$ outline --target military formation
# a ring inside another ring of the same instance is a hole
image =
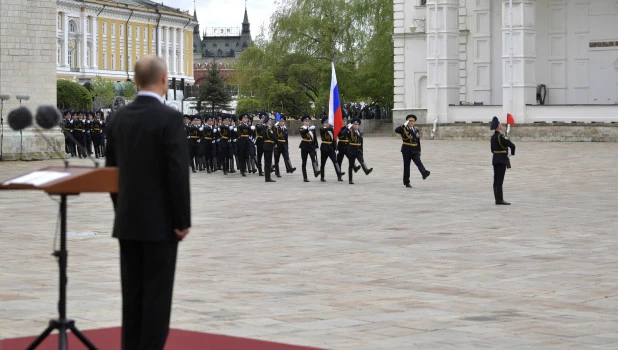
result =
[[[265,178],[265,182],[276,182],[271,174],[278,178],[282,177],[282,167],[291,175],[296,169],[291,162],[286,116],[281,116],[274,120],[268,113],[260,113],[255,118],[246,113],[239,116],[230,115],[184,116],[186,134],[190,149],[189,164],[193,172],[202,172],[213,173],[221,170],[225,175],[238,172],[243,176],[257,173]],[[314,178],[320,176],[320,181],[325,182],[325,169],[328,159],[332,162],[338,181],[342,181],[345,174],[341,169],[344,157],[348,157],[349,162],[348,181],[353,184],[353,174],[362,168],[367,175],[373,170],[365,164],[363,156],[363,136],[359,129],[361,119],[355,119],[335,132],[327,117],[322,118],[319,130],[311,122],[311,117],[306,115],[301,118],[303,124],[299,130],[301,140],[299,145],[302,163],[303,182],[310,182],[307,170],[307,162],[310,158]],[[318,149],[321,157],[321,166],[318,162]],[[354,165],[358,159],[359,165]]]
[[[221,170],[225,175],[239,172],[243,177],[257,173],[265,178],[265,182],[277,182],[272,177],[281,178],[283,167],[288,175],[297,171],[292,164],[285,116],[278,116],[275,121],[267,112],[253,117],[246,113],[238,116],[226,114],[199,116],[183,115],[189,150],[189,165],[194,173],[201,172],[214,173]],[[301,117],[302,125],[299,130],[301,140],[299,144],[303,182],[310,182],[307,166],[310,159],[312,175],[322,182],[326,182],[325,169],[330,159],[338,181],[344,181],[343,162],[347,157],[348,163],[347,171],[349,184],[354,184],[353,174],[361,170],[368,176],[372,171],[365,162],[363,152],[363,135],[360,129],[361,119],[353,119],[336,131],[329,122],[328,117],[321,118],[321,127],[313,126],[309,114]],[[64,112],[62,130],[65,136],[65,150],[68,156],[84,158],[94,155],[97,159],[104,156],[106,119],[101,111],[96,112],[77,110]],[[420,132],[414,125],[417,120],[416,115],[408,115],[403,125],[397,126],[394,131],[402,137],[401,151],[403,160],[403,185],[411,189],[410,166],[413,161],[424,181],[430,176],[430,171],[426,169],[421,160]],[[494,197],[497,205],[509,205],[504,201],[502,188],[506,169],[510,167],[508,156],[514,155],[515,145],[500,132],[502,127],[495,116],[490,125],[495,132],[491,140],[494,172]]]
[[[91,157],[94,152],[96,158],[104,157],[105,141],[105,137],[104,132],[106,125],[105,119],[102,111],[95,112],[82,110],[66,110],[63,115],[63,119],[61,125],[65,140],[65,151],[68,156],[82,158]]]

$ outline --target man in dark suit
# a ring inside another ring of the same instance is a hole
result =
[[[491,138],[492,163],[494,171],[494,175],[493,186],[495,202],[496,205],[510,205],[509,202],[504,201],[503,194],[503,183],[506,171],[506,169],[511,167],[508,153],[510,148],[511,155],[515,155],[515,145],[500,132],[503,128],[497,117],[494,116],[490,125],[490,130],[495,130],[495,131]]]
[[[424,180],[430,175],[430,171],[426,170],[421,160],[421,153],[420,134],[418,129],[414,128],[414,124],[418,118],[414,115],[411,114],[406,117],[406,121],[402,126],[398,126],[395,130],[396,133],[400,134],[403,142],[402,145],[401,150],[404,166],[403,183],[406,187],[411,188],[410,179],[410,165],[412,160],[415,163]]]
[[[112,196],[116,213],[113,229],[113,236],[119,239],[123,307],[122,316],[122,350],[145,349],[163,349],[168,335],[178,242],[188,234],[191,223],[188,160],[188,149],[182,117],[178,112],[164,105],[161,96],[166,93],[168,84],[167,69],[164,62],[156,56],[150,55],[141,58],[135,65],[135,80],[140,90],[134,102],[116,112],[109,122],[107,134],[106,166],[117,166],[119,170],[119,182],[118,193]]]

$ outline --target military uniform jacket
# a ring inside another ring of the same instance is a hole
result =
[[[251,130],[249,125],[244,123],[242,123],[238,125],[237,129],[239,138],[243,139],[247,139],[251,137],[252,130]]]
[[[216,135],[215,134],[213,127],[212,127],[208,125],[204,125],[202,130],[201,135],[206,145],[211,144],[215,142]]]
[[[398,126],[395,130],[396,133],[400,134],[403,142],[402,144],[401,151],[404,155],[416,154],[420,154],[421,150],[420,135],[418,129],[413,129],[406,126]]]
[[[288,132],[286,127],[278,126],[275,129],[276,134],[277,138],[277,143],[281,145],[281,144],[285,144],[287,147],[288,139]]]
[[[265,127],[263,124],[258,122],[255,126],[257,138],[256,144],[262,144],[263,142],[263,134]]]
[[[69,133],[67,132],[72,132],[73,128],[73,124],[71,121],[71,119],[64,119],[62,129],[63,127],[63,131]]]
[[[512,149],[511,150],[511,154],[514,155],[515,153],[515,145],[501,133],[499,131],[495,131],[495,132],[491,139],[491,150],[493,154],[492,165],[504,164],[510,167],[510,162],[508,158],[508,148]]]
[[[335,149],[334,130],[333,126],[330,126],[326,127],[321,127],[320,130],[320,134],[322,142],[321,143],[320,150],[322,151],[329,152]]]
[[[84,121],[79,119],[75,119],[73,123],[73,130],[80,133],[83,133],[84,129]]]
[[[318,148],[317,140],[316,137],[315,130],[309,130],[309,128],[305,128],[304,126],[300,128],[300,132],[301,140],[299,147],[303,150],[310,151]]]
[[[198,140],[202,139],[201,138],[201,132],[197,126],[193,125],[189,125],[187,130],[189,138],[189,144],[193,146],[198,145]]]
[[[349,133],[349,141],[347,153],[351,156],[364,153],[363,152],[363,138],[362,133],[358,130],[350,130]]]
[[[273,151],[275,146],[277,142],[277,138],[274,131],[272,127],[264,126],[263,131],[264,151]]]

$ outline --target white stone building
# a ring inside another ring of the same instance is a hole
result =
[[[400,123],[406,114],[416,113],[420,122],[430,123],[436,120],[440,123],[489,121],[494,114],[505,121],[507,113],[513,114],[516,123],[551,122],[555,121],[618,122],[618,0],[394,0],[395,94],[394,123]]]

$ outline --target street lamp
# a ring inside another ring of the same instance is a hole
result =
[[[22,130],[20,130],[20,160],[23,160],[22,156],[23,154],[23,137]],[[19,99],[20,103],[20,108],[22,104],[22,100],[29,100],[30,96],[28,95],[16,95],[16,98]]]
[[[10,99],[10,95],[8,94],[0,94],[0,161],[3,161],[3,102]]]

